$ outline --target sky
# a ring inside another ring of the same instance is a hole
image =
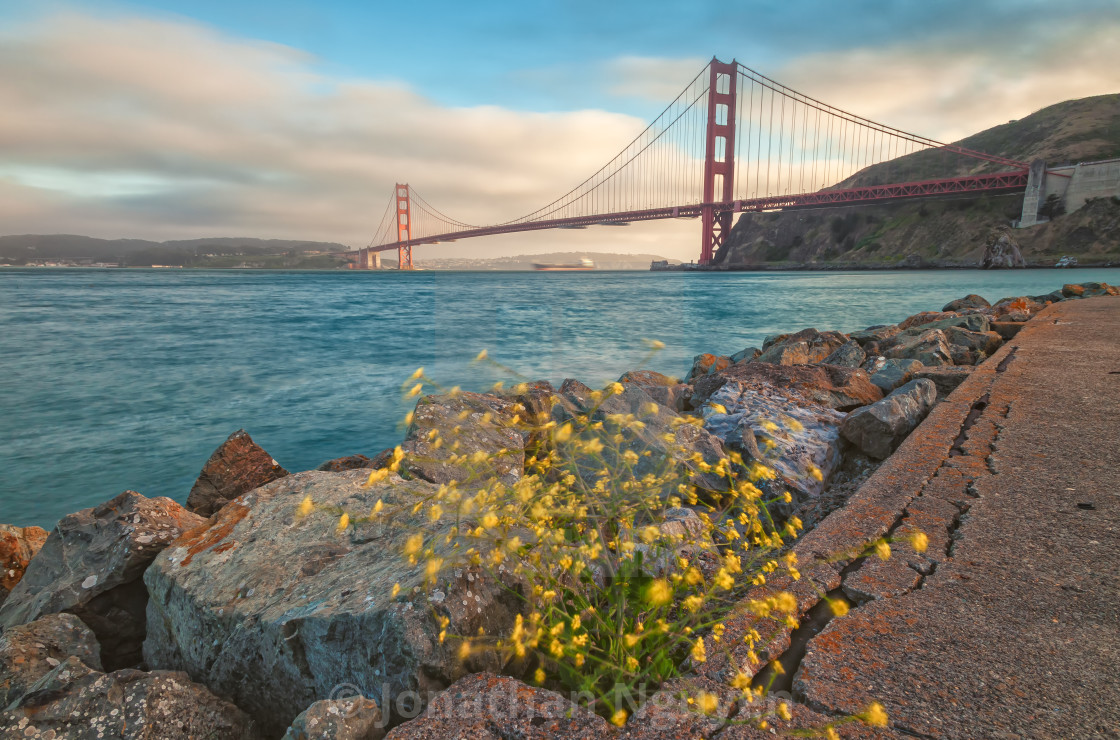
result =
[[[948,142],[1066,99],[1120,91],[1120,1],[1005,0],[811,0],[712,2],[705,0],[459,2],[382,0],[73,2],[0,0],[0,233],[75,233],[107,238],[167,239],[224,236],[307,239],[364,247],[373,236],[396,182],[408,182],[441,211],[468,223],[496,223],[529,213],[582,181],[629,143],[712,58],[739,61],[801,92],[886,124]],[[650,253],[685,260],[697,257],[700,231],[696,222],[659,222],[626,228],[510,235],[417,248],[416,257],[487,257],[563,250]]]

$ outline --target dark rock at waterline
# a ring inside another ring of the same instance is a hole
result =
[[[402,469],[412,476],[437,484],[446,484],[453,480],[461,482],[480,480],[486,482],[495,477],[510,486],[521,478],[524,469],[526,434],[523,426],[513,420],[525,411],[518,403],[493,395],[460,391],[453,393],[426,396],[420,399],[413,413],[413,419],[401,448],[404,453]]]
[[[902,331],[900,327],[896,325],[880,325],[869,327],[862,331],[854,332],[849,335],[849,338],[859,343],[869,355],[871,352],[868,348],[868,344],[882,345]]]
[[[0,736],[14,738],[65,738],[69,740],[103,740],[107,738],[127,740],[258,740],[260,736],[251,720],[237,707],[213,695],[202,686],[192,682],[185,673],[157,671],[150,673],[128,669],[106,674],[90,668],[75,657],[69,657],[37,682],[30,690],[0,713]]]
[[[405,480],[394,474],[366,488],[366,470],[339,473],[312,471],[290,475],[242,496],[158,556],[143,576],[150,593],[144,658],[151,668],[182,670],[250,713],[268,735],[282,735],[300,712],[344,684],[364,696],[377,697],[390,724],[394,723],[395,702],[401,693],[415,691],[424,696],[444,688],[467,672],[500,669],[501,661],[492,652],[479,648],[464,662],[458,658],[456,640],[439,641],[439,617],[447,617],[449,635],[504,634],[525,604],[512,577],[502,585],[481,569],[444,570],[431,590],[425,588],[425,560],[412,565],[401,554],[408,537],[423,531],[437,558],[451,559],[451,547],[444,539],[455,522],[450,515],[435,523],[413,507],[435,496],[438,486],[419,479]],[[312,498],[313,510],[302,516],[299,507],[306,496]],[[340,511],[348,512],[353,520],[340,532]],[[378,500],[384,503],[380,517],[370,514]]]
[[[761,349],[754,347],[748,347],[729,356],[732,365],[733,364],[744,362],[749,362],[755,360],[761,355],[762,351]]]
[[[188,510],[206,517],[210,516],[227,503],[240,495],[289,474],[268,453],[255,443],[243,428],[231,434],[212,454],[206,463],[188,496],[186,504]]]
[[[0,605],[2,605],[10,592],[20,580],[33,556],[39,551],[47,539],[48,533],[44,529],[33,526],[23,528],[0,523]]]
[[[147,594],[139,578],[158,553],[185,531],[206,521],[168,498],[147,498],[133,491],[127,491],[101,505],[72,514],[59,521],[0,610],[0,628],[29,623],[47,614],[66,612],[75,614],[94,631],[101,644],[101,659],[107,670],[139,664],[144,631]]]
[[[883,459],[890,455],[913,429],[922,421],[936,402],[937,392],[934,383],[926,378],[911,381],[876,403],[856,410],[849,414],[841,426],[841,434],[867,455],[877,459]]]
[[[693,364],[685,379],[686,382],[690,383],[703,376],[718,372],[732,364],[731,358],[722,356],[718,356],[708,353],[702,353],[694,357]]]
[[[298,715],[281,740],[381,740],[386,732],[377,703],[360,695],[344,698],[319,700]]]
[[[549,740],[555,738],[570,740],[600,740],[614,736],[615,730],[603,718],[584,708],[574,704],[559,693],[527,685],[513,678],[480,672],[461,679],[431,701],[424,715],[395,728],[386,736],[386,740],[449,740],[453,738],[468,738],[475,740],[514,738],[521,740]]]
[[[701,379],[695,382],[691,404],[695,408],[701,408],[713,394],[728,381],[737,381],[747,388],[753,388],[765,393],[774,388],[793,393],[807,402],[844,410],[872,403],[882,398],[882,391],[872,384],[866,371],[859,368],[848,368],[823,364],[788,366],[757,362],[736,364],[719,373]]]
[[[1000,227],[992,230],[987,239],[984,254],[979,264],[982,269],[997,269],[1024,268],[1026,264],[1019,247],[1006,227]]]
[[[655,402],[676,412],[683,411],[691,394],[691,388],[678,380],[650,370],[628,371],[619,378],[619,382],[625,387],[634,386],[641,389],[652,398]]]
[[[962,298],[950,302],[942,308],[942,312],[954,312],[972,308],[988,308],[991,304],[981,296],[974,294],[970,294]]]
[[[50,614],[30,623],[7,628],[0,636],[0,707],[5,707],[20,698],[37,682],[70,657],[75,657],[94,669],[101,670],[100,647],[92,631],[73,614]]]

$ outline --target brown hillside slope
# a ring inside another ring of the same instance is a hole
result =
[[[1021,215],[1021,194],[765,213],[740,216],[716,262],[727,268],[792,265],[887,267],[906,263],[972,267],[980,260],[987,235],[993,227],[1006,224]],[[1050,164],[1120,157],[1120,93],[1068,101],[1050,106],[1022,119],[997,126],[956,142],[961,146],[1021,161],[1043,158]],[[1064,255],[1076,257],[1082,264],[1120,263],[1120,204],[1105,199],[1047,224],[1013,232],[1029,264],[1049,265]],[[999,170],[997,165],[947,157],[937,152],[920,152],[865,169],[836,187],[908,181]],[[944,171],[946,163],[957,169]]]

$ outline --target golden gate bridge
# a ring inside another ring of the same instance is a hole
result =
[[[737,62],[725,63],[713,59],[642,133],[594,174],[552,202],[522,217],[494,225],[474,225],[449,217],[423,199],[413,186],[397,183],[378,229],[366,248],[359,250],[358,267],[369,268],[376,253],[397,249],[399,269],[412,269],[412,250],[415,246],[491,235],[561,228],[570,229],[674,218],[700,218],[701,233],[699,265],[711,265],[729,233],[736,213],[863,203],[964,193],[1011,192],[1028,187],[1029,164],[948,144],[862,118],[787,87]],[[895,182],[892,165],[911,180]]]

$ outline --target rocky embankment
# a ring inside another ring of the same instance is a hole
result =
[[[0,524],[0,736],[35,738],[408,738],[579,738],[770,737],[765,727],[723,724],[739,707],[726,686],[728,659],[753,674],[787,650],[792,628],[778,624],[763,647],[693,665],[693,679],[720,697],[719,709],[698,716],[665,685],[619,728],[552,691],[522,683],[526,667],[485,649],[462,656],[440,634],[506,634],[524,611],[525,598],[516,579],[466,566],[430,584],[421,565],[401,557],[405,537],[375,518],[337,521],[341,512],[392,510],[401,521],[419,516],[412,504],[481,471],[463,469],[467,460],[485,461],[481,478],[515,487],[548,437],[512,422],[530,416],[562,423],[580,412],[603,418],[642,411],[645,423],[617,441],[636,460],[668,456],[698,490],[728,457],[767,461],[775,477],[759,485],[792,495],[775,497],[770,515],[812,526],[837,507],[969,374],[1050,302],[1120,293],[1115,287],[1088,282],[1043,295],[988,301],[974,294],[898,323],[846,334],[807,328],[728,355],[700,354],[683,381],[645,370],[621,376],[621,390],[600,403],[594,391],[572,379],[555,388],[543,381],[495,394],[461,393],[420,398],[403,444],[396,450],[329,460],[314,471],[289,473],[240,430],[229,437],[206,463],[185,505],[129,491],[61,520],[52,532]],[[914,555],[861,569],[842,585],[852,600],[872,600],[908,579],[916,582],[931,560]],[[804,609],[841,585],[838,569],[806,564],[802,580],[786,585]],[[771,725],[778,730],[810,727],[824,718],[796,703]],[[732,646],[766,619],[742,614],[727,620],[725,642]],[[697,514],[683,507],[667,509],[661,527],[688,527]],[[456,524],[416,521],[438,535]],[[455,449],[432,442],[455,429]],[[945,540],[932,510],[931,543]],[[680,423],[683,413],[699,416],[703,424]],[[301,510],[313,498],[316,513]],[[776,577],[765,588],[783,588]]]

